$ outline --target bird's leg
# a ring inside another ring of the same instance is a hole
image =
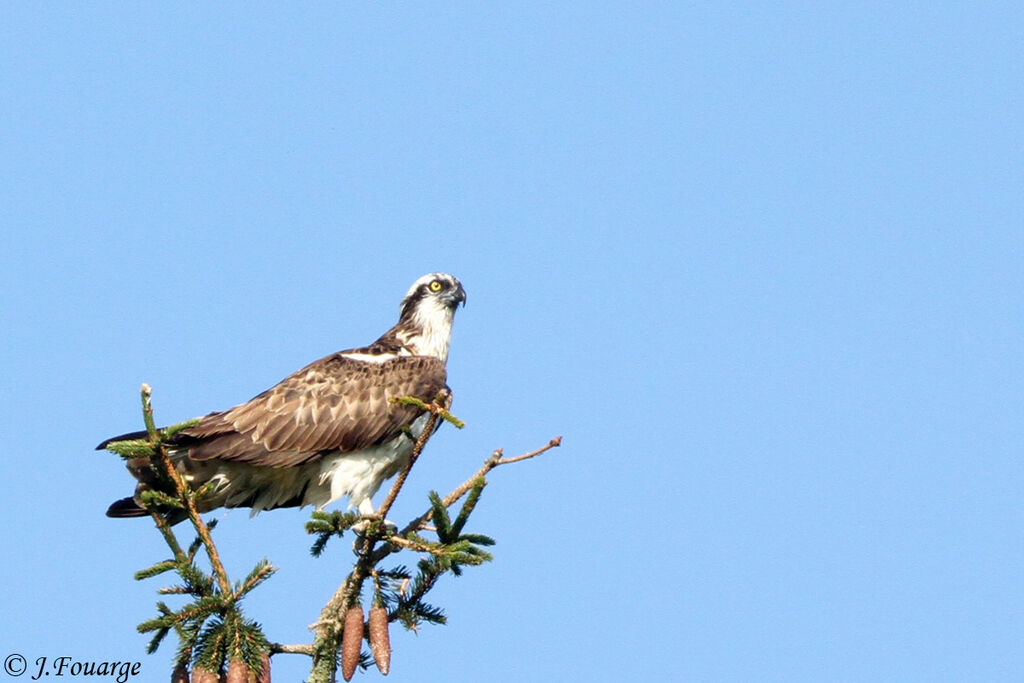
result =
[[[360,513],[364,517],[372,517],[375,513],[370,497],[365,497],[359,502],[357,507]]]
[[[357,507],[362,519],[350,528],[359,536],[364,536],[366,530],[371,523],[376,521],[380,521],[378,514],[374,509],[370,498],[366,497],[359,502]],[[397,525],[389,520],[384,519],[383,522],[390,532],[397,531]]]

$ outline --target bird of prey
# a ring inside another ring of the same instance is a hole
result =
[[[368,346],[338,352],[311,363],[245,403],[201,418],[198,424],[178,432],[166,442],[172,462],[193,490],[211,481],[213,489],[197,503],[201,512],[219,508],[250,507],[253,513],[276,508],[313,505],[320,509],[346,495],[363,516],[374,513],[371,499],[383,482],[401,470],[408,462],[415,440],[421,435],[430,414],[415,406],[398,404],[388,399],[410,396],[429,402],[440,394],[451,396],[445,381],[454,311],[467,297],[459,280],[446,273],[430,273],[416,280],[401,301],[399,322]],[[118,500],[109,507],[107,516],[121,518],[147,515],[139,495],[145,490],[161,487],[147,457],[128,460],[129,471],[139,481],[134,496]],[[145,431],[111,438],[96,447],[101,450],[114,441],[147,437]]]

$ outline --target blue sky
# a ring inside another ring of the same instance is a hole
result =
[[[137,386],[151,383],[158,420],[172,422],[242,402],[316,357],[371,341],[395,321],[400,295],[422,273],[444,269],[463,280],[470,302],[457,316],[449,373],[464,431],[441,430],[416,468],[392,516],[403,520],[423,510],[428,489],[447,491],[468,476],[496,446],[516,455],[564,434],[562,449],[496,472],[470,526],[497,539],[494,561],[436,589],[450,624],[394,634],[391,680],[677,680],[1017,680],[1024,666],[1022,363],[1024,264],[1023,12],[1017,3],[622,3],[565,3],[494,5],[475,3],[273,6],[7,4],[0,12],[0,323],[2,330],[3,613],[0,654],[142,661],[144,680],[165,680],[172,645],[149,657],[134,625],[152,616],[159,580],[133,582],[131,574],[167,555],[148,523],[106,519],[105,506],[133,488],[118,458],[91,450],[103,437],[139,427]],[[309,511],[232,512],[216,533],[230,572],[239,577],[265,555],[281,569],[247,604],[273,641],[300,642],[349,565],[344,541],[313,561],[302,526]],[[300,680],[309,667],[305,657],[275,657],[274,680]]]

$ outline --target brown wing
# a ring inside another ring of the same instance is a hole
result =
[[[392,403],[388,399],[411,395],[428,402],[445,388],[446,373],[444,364],[436,358],[421,356],[399,357],[379,363],[352,360],[336,354],[310,364],[246,403],[225,411],[208,415],[198,425],[179,432],[174,438],[174,443],[188,448],[190,457],[197,460],[216,459],[249,463],[257,466],[288,467],[310,462],[331,450],[351,451],[379,444],[395,437],[422,412],[419,408]]]

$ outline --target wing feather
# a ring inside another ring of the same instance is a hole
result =
[[[356,450],[380,444],[395,437],[421,413],[418,408],[390,403],[389,398],[414,396],[428,402],[445,388],[446,374],[443,362],[433,357],[419,356],[398,357],[379,363],[361,361],[334,354],[309,365],[247,402],[226,411],[208,414],[198,425],[179,432],[173,442],[189,450],[190,457],[197,460],[219,459],[273,467],[289,467],[313,461],[326,452]]]

